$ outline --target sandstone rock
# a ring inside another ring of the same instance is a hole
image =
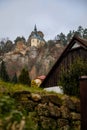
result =
[[[76,101],[78,102],[75,102],[75,108],[76,112],[79,112],[77,113],[81,112],[81,110],[80,101]]]
[[[62,100],[63,100],[63,105],[66,105],[69,109],[74,111],[75,109],[75,105],[73,101],[71,100],[69,96],[64,96]]]
[[[59,119],[57,120],[58,128],[59,128],[69,125],[69,121],[66,119]]]
[[[53,94],[49,95],[42,96],[42,101],[41,99],[42,103],[48,102],[46,103],[50,102],[58,106],[62,105],[61,104],[61,99],[56,95],[51,95]]]
[[[17,91],[19,92],[15,92],[12,96],[14,98],[18,101],[19,99],[19,101],[23,101],[24,99],[24,101],[29,99],[30,97],[30,92],[28,91]]]
[[[36,77],[36,72],[37,74],[36,70],[37,72],[35,65],[31,68],[31,69],[29,73],[30,75],[31,80],[32,79]]]
[[[80,120],[81,119],[81,115],[77,113],[73,112],[70,113],[72,120]]]
[[[68,106],[61,106],[60,111],[61,109],[62,118],[67,119],[65,118],[70,119],[70,110],[66,107]]]
[[[41,96],[38,94],[36,94],[32,93],[31,96],[32,100],[35,101],[40,101],[41,100]]]
[[[34,110],[34,109],[37,104],[38,103],[36,103],[31,100],[27,100],[29,101],[22,101],[20,102],[21,104],[25,109],[26,110],[29,112],[35,111]]]
[[[60,104],[62,103],[60,98],[56,95],[50,95],[49,98],[50,98],[50,102],[51,102],[56,105],[58,106],[62,105]]]
[[[45,104],[39,104],[36,108],[36,110],[39,116],[44,116],[48,117],[49,115],[49,109],[47,105]]]
[[[57,108],[59,107],[52,105],[54,106],[49,106],[49,109],[50,117],[56,118],[60,117],[61,113],[60,112],[60,108]]]
[[[53,103],[49,102],[48,106],[49,104],[49,107],[53,107],[55,105]]]
[[[42,128],[42,130],[56,130],[57,125],[54,119],[41,116],[40,119],[40,124]]]
[[[41,103],[49,103],[49,95],[44,95],[40,98],[42,98]]]
[[[72,125],[73,130],[81,130],[81,121],[74,121],[73,120]]]
[[[75,110],[77,113],[81,112],[80,99],[74,97],[73,99],[72,97],[73,102],[75,106]]]
[[[18,77],[18,75],[19,75],[22,69],[26,66],[28,69],[30,76],[32,80],[41,75],[47,75],[47,74],[53,65],[56,61],[63,50],[62,45],[58,50],[58,46],[57,48],[55,44],[54,46],[50,48],[48,45],[48,47],[34,48],[36,47],[26,46],[27,45],[21,42],[18,42],[17,45],[14,46],[14,50],[10,51],[11,52],[6,53],[2,56],[0,56],[0,59],[3,59],[5,61],[7,69],[7,71],[10,77],[13,77],[16,72]],[[43,69],[40,69],[41,68]]]
[[[67,126],[64,126],[60,128],[56,129],[59,130],[72,130],[69,125],[65,125]]]
[[[29,56],[34,59],[35,58],[37,57],[38,53],[38,49],[35,47],[31,47],[30,50]]]

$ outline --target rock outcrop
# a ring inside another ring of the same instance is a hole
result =
[[[5,54],[2,56],[0,56],[0,59],[3,59],[5,61],[8,73],[12,79],[13,75],[14,77],[14,75],[16,71],[17,75],[19,75],[21,70],[25,67],[28,68],[30,76],[31,79],[35,79],[37,77],[41,75],[47,75],[47,74],[53,65],[56,61],[63,50],[63,47],[59,46],[58,47],[55,43],[53,47],[49,46],[46,46],[39,48],[32,47],[30,46],[25,45],[27,44],[23,45],[25,44],[21,42],[18,42],[15,46],[13,50],[7,53],[3,53]]]

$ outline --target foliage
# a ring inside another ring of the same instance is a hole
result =
[[[22,118],[23,114],[21,111],[15,110],[13,112],[12,110],[11,117],[12,115],[11,119],[13,121],[11,122],[16,121],[20,122]]]
[[[65,47],[66,43],[67,43],[65,34],[61,33],[60,33],[59,37],[62,42],[62,43]]]
[[[69,40],[71,39],[73,34],[71,30],[70,30],[68,34],[67,35],[67,41],[71,41]]]
[[[16,84],[17,82],[18,84],[17,74],[15,73],[12,79],[12,83]]]
[[[0,117],[8,116],[7,115],[11,112],[13,112],[11,111],[15,108],[14,105],[14,99],[12,99],[8,96],[0,96]]]
[[[81,37],[87,39],[87,28],[82,28],[84,27],[80,26],[76,29],[78,30],[70,30],[67,34],[66,36],[62,31],[61,33],[56,35],[55,37],[55,40],[51,40],[50,39],[47,43],[47,45],[50,47],[54,46],[55,42],[56,39],[56,42],[58,40],[62,41],[60,43],[65,46],[70,40],[73,36],[75,34],[76,34]],[[12,50],[14,47],[14,45],[12,41],[7,38],[3,38],[2,40],[1,38],[0,45],[0,55],[1,55]],[[15,44],[19,41],[23,42],[24,44],[28,45],[30,41],[28,40],[26,44],[26,39],[22,36],[23,37],[17,36],[18,37],[14,40]],[[42,32],[37,32],[42,36],[43,38],[43,36]]]
[[[48,47],[52,48],[55,44],[53,40],[49,40],[47,43]]]
[[[7,41],[4,46],[3,50],[6,54],[7,53],[12,50],[13,46],[12,41],[8,40]]]
[[[8,130],[6,129],[11,130],[12,129],[12,125],[16,122],[16,125],[20,123],[23,117],[24,116],[22,112],[17,109],[17,104],[14,99],[9,96],[3,95],[4,96],[0,96],[0,120],[2,123],[1,125],[0,123],[0,128],[3,130]]]
[[[0,42],[0,54],[6,53],[12,50],[13,46],[13,45],[12,41],[7,38],[8,39],[2,39]]]
[[[10,81],[8,74],[6,70],[5,62],[3,61],[2,60],[0,71],[0,78],[5,81],[7,82]]]
[[[13,129],[17,130],[15,129],[28,130],[38,130],[38,125],[37,121],[36,114],[35,112],[29,112],[27,113],[24,107],[20,105],[20,108],[19,105],[14,99],[9,96],[4,94],[5,95],[1,95],[0,93],[0,129],[5,130],[12,130],[10,129],[14,130]],[[4,84],[7,87],[6,85],[9,83],[6,83],[6,84],[2,81],[1,83],[0,81],[0,86]],[[16,85],[12,86],[12,83],[11,85],[12,87],[16,87],[14,86]]]
[[[75,34],[83,38],[87,39],[87,28],[82,28],[84,27],[80,26],[76,29],[78,30],[70,30],[68,34],[67,32],[67,35],[63,34],[62,32],[56,36],[56,40],[60,40],[62,45],[64,45],[64,47],[67,43],[68,45],[68,43],[72,38],[74,35]]]
[[[26,119],[26,123],[24,129],[25,130],[39,130],[38,124],[36,120],[35,122],[35,116],[36,116],[34,112],[29,112],[29,114]]]
[[[19,76],[19,83],[25,84],[30,86],[31,82],[29,75],[28,70],[27,70],[23,68],[20,75]]]
[[[83,36],[86,40],[87,39],[87,28],[83,30]]]
[[[79,88],[79,77],[83,75],[87,75],[87,62],[82,60],[79,58],[77,60],[76,59],[72,65],[71,63],[69,70],[66,72],[64,69],[61,75],[60,82],[59,80],[59,85],[61,85],[63,90],[65,94],[77,96],[79,96],[80,93]]]
[[[16,43],[19,41],[23,41],[21,42],[26,43],[26,41],[24,37],[23,36],[21,37],[18,36],[14,41]]]

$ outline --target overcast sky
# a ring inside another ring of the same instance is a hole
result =
[[[45,36],[45,40],[52,39],[58,34],[62,32],[66,34],[70,31],[68,30],[76,30],[80,24],[83,28],[87,28],[87,0],[0,0],[0,39],[3,38],[9,37],[10,40],[15,40],[17,36],[24,36],[27,40],[28,38],[28,37],[33,30],[35,24],[37,25],[37,29],[39,32],[39,30],[43,32]]]

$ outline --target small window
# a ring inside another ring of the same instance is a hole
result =
[[[34,42],[34,39],[30,40],[33,42]]]
[[[37,38],[37,43],[39,43],[39,40]]]

